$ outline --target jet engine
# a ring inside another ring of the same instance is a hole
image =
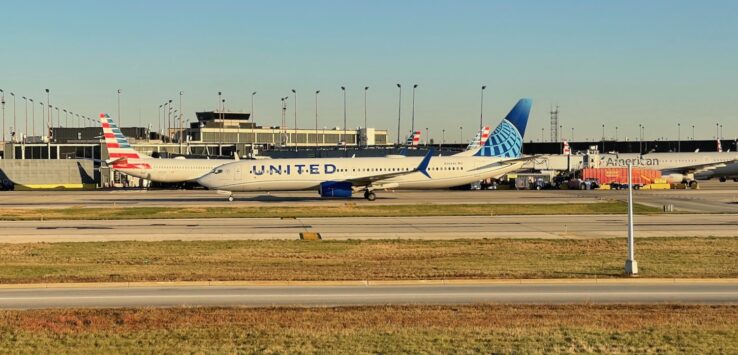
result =
[[[320,184],[319,187],[319,193],[321,197],[329,197],[350,198],[353,192],[352,183],[339,181],[340,182],[332,181],[328,181]]]

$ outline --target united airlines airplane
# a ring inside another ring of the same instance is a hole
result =
[[[372,201],[376,199],[375,191],[385,189],[433,189],[453,187],[491,178],[498,178],[521,167],[523,163],[532,158],[520,158],[523,140],[531,106],[531,99],[521,99],[493,132],[484,144],[472,156],[433,157],[432,150],[424,157],[395,156],[363,158],[324,158],[259,161],[242,161],[225,164],[214,169],[208,174],[196,180],[203,186],[228,193],[232,202],[234,192],[263,191],[317,190],[322,197],[335,197],[350,198],[355,193],[362,193],[367,200]]]

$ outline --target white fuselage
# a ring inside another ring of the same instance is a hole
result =
[[[211,173],[199,179],[199,183],[211,189],[235,192],[246,191],[282,191],[318,189],[320,183],[334,181],[353,181],[356,187],[365,186],[365,182],[377,178],[371,184],[374,189],[392,188],[407,189],[422,189],[445,188],[467,184],[489,178],[497,178],[519,168],[523,163],[518,161],[506,164],[504,158],[479,157],[450,157],[432,157],[426,170],[430,178],[417,169],[424,157],[330,158],[308,159],[276,159],[264,161],[244,161],[234,162],[220,166]],[[387,178],[388,174],[398,174]]]
[[[214,159],[172,159],[146,158],[144,159],[129,159],[123,164],[112,164],[113,169],[129,175],[156,182],[173,183],[193,181],[212,171],[216,167],[228,163],[230,160]]]
[[[691,180],[697,178],[706,178],[722,176],[724,174],[731,175],[735,167],[735,160],[738,159],[738,153],[730,152],[688,152],[683,153],[652,153],[641,155],[636,153],[616,154],[600,154],[600,167],[625,167],[629,161],[634,167],[638,167],[659,170],[667,177],[672,174],[677,180],[681,180],[683,175]],[[725,166],[710,167],[706,165],[725,163]],[[702,165],[707,166],[703,168],[691,169],[693,167]]]

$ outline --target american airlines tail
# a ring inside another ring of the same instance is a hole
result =
[[[146,159],[151,157],[139,153],[133,149],[128,140],[122,133],[120,129],[108,114],[102,114],[101,112],[100,117],[106,146],[108,150],[109,156],[112,161],[124,159]]]
[[[484,144],[480,144],[479,150],[469,150],[453,155],[456,156],[481,156],[510,158],[519,157],[522,151],[523,138],[527,124],[532,103],[531,99],[525,98],[519,100],[513,108],[489,136]]]
[[[480,147],[484,145],[489,137],[490,132],[492,127],[486,126],[481,129],[477,134],[470,142],[465,151],[471,151],[475,152]]]
[[[410,134],[407,138],[406,142],[406,146],[410,146],[415,147],[419,145],[420,140],[421,136],[421,132],[419,131],[415,131]]]

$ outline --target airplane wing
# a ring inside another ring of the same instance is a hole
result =
[[[434,151],[430,149],[421,162],[416,168],[407,171],[393,172],[363,177],[345,179],[344,181],[349,182],[357,186],[368,186],[380,181],[394,177],[406,175],[411,174],[416,172],[420,172],[426,176],[430,178],[429,174],[427,172],[427,168]]]
[[[728,165],[738,161],[738,159],[728,160],[728,161],[699,164],[677,168],[670,169],[666,169],[662,170],[662,174],[676,173],[687,174],[695,174],[704,172],[727,166]]]
[[[477,168],[473,170],[482,170],[493,167],[494,166],[505,164],[506,165],[510,165],[522,162],[526,162],[528,161],[537,159],[541,157],[541,155],[532,155],[534,156],[523,157],[512,159],[508,159],[491,163]]]

